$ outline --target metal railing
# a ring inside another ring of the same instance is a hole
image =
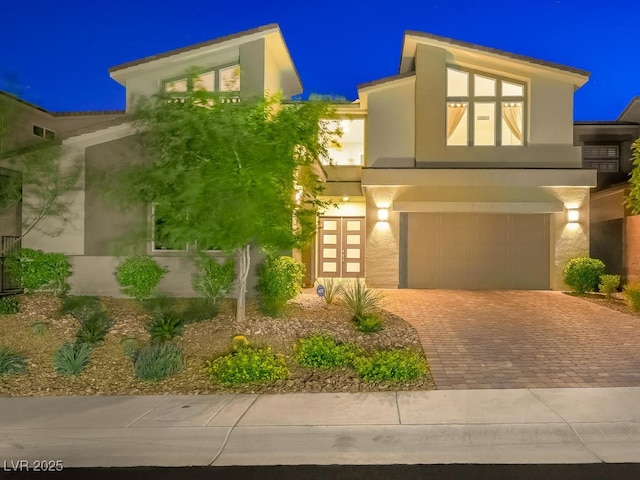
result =
[[[17,293],[21,291],[21,288],[19,280],[12,277],[5,269],[5,258],[12,252],[21,248],[21,243],[18,236],[0,236],[2,249],[0,256],[0,294],[13,293]]]

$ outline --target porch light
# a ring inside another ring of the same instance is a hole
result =
[[[568,222],[571,223],[577,223],[579,220],[579,211],[576,209],[568,209],[567,216]]]
[[[384,222],[388,221],[389,215],[389,210],[386,208],[379,208],[378,211],[378,221]]]
[[[347,202],[349,201],[349,197],[348,196],[344,196],[343,198],[342,196],[342,200],[343,202]]]

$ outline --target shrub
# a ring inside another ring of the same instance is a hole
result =
[[[82,322],[101,310],[100,302],[97,296],[65,296],[63,300],[59,311],[60,315],[71,315],[79,321]]]
[[[230,386],[253,382],[270,382],[275,380],[288,378],[289,371],[282,355],[274,354],[270,347],[264,348],[255,348],[247,347],[230,354],[206,362],[206,372],[211,379],[225,385]]]
[[[7,315],[14,314],[19,312],[19,303],[18,299],[14,296],[6,296],[4,297],[0,297],[0,315]]]
[[[601,275],[604,275],[605,266],[603,262],[599,260],[586,257],[579,257],[569,260],[565,266],[563,272],[564,282],[571,287],[577,293],[582,293],[594,291],[598,286]]]
[[[168,270],[162,267],[155,261],[151,258],[147,256],[136,256],[127,258],[116,269],[115,275],[122,292],[127,295],[139,300],[147,299],[151,296],[161,279]]]
[[[249,343],[246,337],[242,335],[237,335],[233,337],[232,342],[232,349],[234,352],[239,350],[249,345]]]
[[[607,298],[611,298],[615,292],[617,292],[618,288],[620,284],[620,275],[601,275],[600,279],[600,283],[598,287],[600,292],[605,294]]]
[[[48,326],[48,322],[36,322],[31,325],[31,330],[33,334],[37,336],[41,336],[45,334]]]
[[[151,336],[152,341],[160,343],[168,341],[183,333],[184,324],[180,316],[175,313],[167,312],[169,313],[157,312],[152,315],[151,323],[149,323],[148,330]]]
[[[5,260],[5,268],[8,274],[20,281],[21,286],[30,292],[39,291],[49,291],[58,295],[64,294],[68,291],[70,287],[67,280],[71,275],[71,269],[70,264],[66,256],[60,253],[46,253],[41,250],[35,250],[27,248],[21,248],[11,253]]]
[[[98,344],[103,342],[111,326],[111,320],[103,311],[99,310],[100,311],[95,311],[88,317],[81,320],[81,326],[76,338],[78,343],[84,343],[92,345]]]
[[[383,297],[382,293],[376,290],[370,289],[365,286],[363,282],[357,280],[348,282],[342,286],[342,296],[353,317],[354,321],[358,322],[359,318],[373,312],[379,305]]]
[[[135,360],[139,347],[139,342],[134,338],[128,337],[123,339],[120,343],[122,347],[124,354],[130,357]]]
[[[282,256],[278,257],[268,257],[262,265],[259,271],[259,278],[258,289],[260,293],[261,304],[264,311],[269,314],[276,315],[282,313],[286,305],[287,301],[293,298],[300,293],[304,278],[305,270],[304,264],[288,256]]]
[[[325,288],[325,292],[324,299],[327,305],[331,305],[337,296],[341,293],[342,287],[342,282],[336,279],[331,277],[325,278],[320,278],[316,281]]]
[[[90,355],[92,350],[92,346],[85,343],[65,343],[55,352],[53,363],[56,373],[68,376],[80,374],[88,363],[90,359]]]
[[[402,348],[403,349],[382,350],[373,352],[371,355],[358,357],[354,361],[354,367],[359,375],[365,380],[370,381],[404,381],[414,379],[423,376],[427,371],[427,364],[424,356],[413,350]]]
[[[216,259],[206,254],[202,254],[196,263],[196,271],[193,278],[193,284],[194,290],[210,301],[215,309],[219,301],[222,298],[228,293],[232,286],[235,278],[235,264],[233,258],[227,258],[223,263],[219,263]]]
[[[144,380],[157,381],[183,370],[185,365],[185,361],[182,351],[174,344],[165,343],[163,344],[153,344],[138,351],[135,359],[134,368],[136,377]]]
[[[26,369],[26,358],[8,347],[0,346],[0,376],[5,375],[10,375],[23,373]]]
[[[632,311],[637,313],[640,312],[640,283],[635,283],[624,286],[623,293],[627,304]]]
[[[204,297],[206,298],[195,298],[189,299],[189,303],[187,309],[182,313],[183,323],[188,323],[197,322],[215,317],[218,312],[218,308],[217,301]]]
[[[295,347],[295,359],[301,366],[313,368],[330,368],[346,366],[350,366],[355,358],[359,353],[359,349],[354,344],[337,342],[331,336],[323,334],[317,334],[305,339],[301,339]]]
[[[356,327],[359,331],[367,333],[373,333],[381,331],[383,328],[383,322],[380,316],[375,313],[370,312],[364,314],[360,316],[355,317]]]

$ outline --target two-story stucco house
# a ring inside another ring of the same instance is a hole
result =
[[[307,267],[309,282],[325,277],[360,277],[372,286],[390,288],[483,288],[562,289],[561,271],[568,258],[589,253],[589,188],[596,185],[596,171],[582,169],[580,148],[573,145],[573,94],[588,78],[588,73],[577,69],[418,32],[405,33],[399,73],[395,76],[360,85],[358,101],[337,106],[345,134],[325,165],[325,197],[335,204],[320,217],[315,245],[300,254]],[[203,86],[209,90],[237,90],[237,99],[281,91],[286,99],[302,91],[301,83],[278,25],[271,25],[120,65],[109,70],[112,78],[126,88],[126,113],[131,113],[137,99],[163,88],[175,92],[193,87],[183,78],[186,68],[199,66]],[[65,159],[81,158],[87,174],[72,200],[76,220],[59,237],[26,236],[23,246],[67,253],[73,262],[72,286],[75,293],[118,294],[112,273],[118,261],[113,244],[124,233],[142,225],[154,226],[153,207],[123,213],[104,203],[90,173],[93,168],[137,160],[135,133],[125,114],[105,128],[80,133],[64,140]],[[160,287],[165,293],[191,295],[191,266],[185,253],[189,246],[168,245],[157,238],[139,248],[171,269]]]

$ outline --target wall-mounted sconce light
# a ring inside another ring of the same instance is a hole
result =
[[[577,223],[579,220],[579,210],[575,209],[568,209],[567,214],[567,219],[569,223]]]
[[[349,197],[347,196],[343,196],[342,199],[343,202],[347,202],[349,201]]]
[[[388,221],[389,216],[389,212],[388,208],[379,208],[378,211],[378,221],[384,222]]]

